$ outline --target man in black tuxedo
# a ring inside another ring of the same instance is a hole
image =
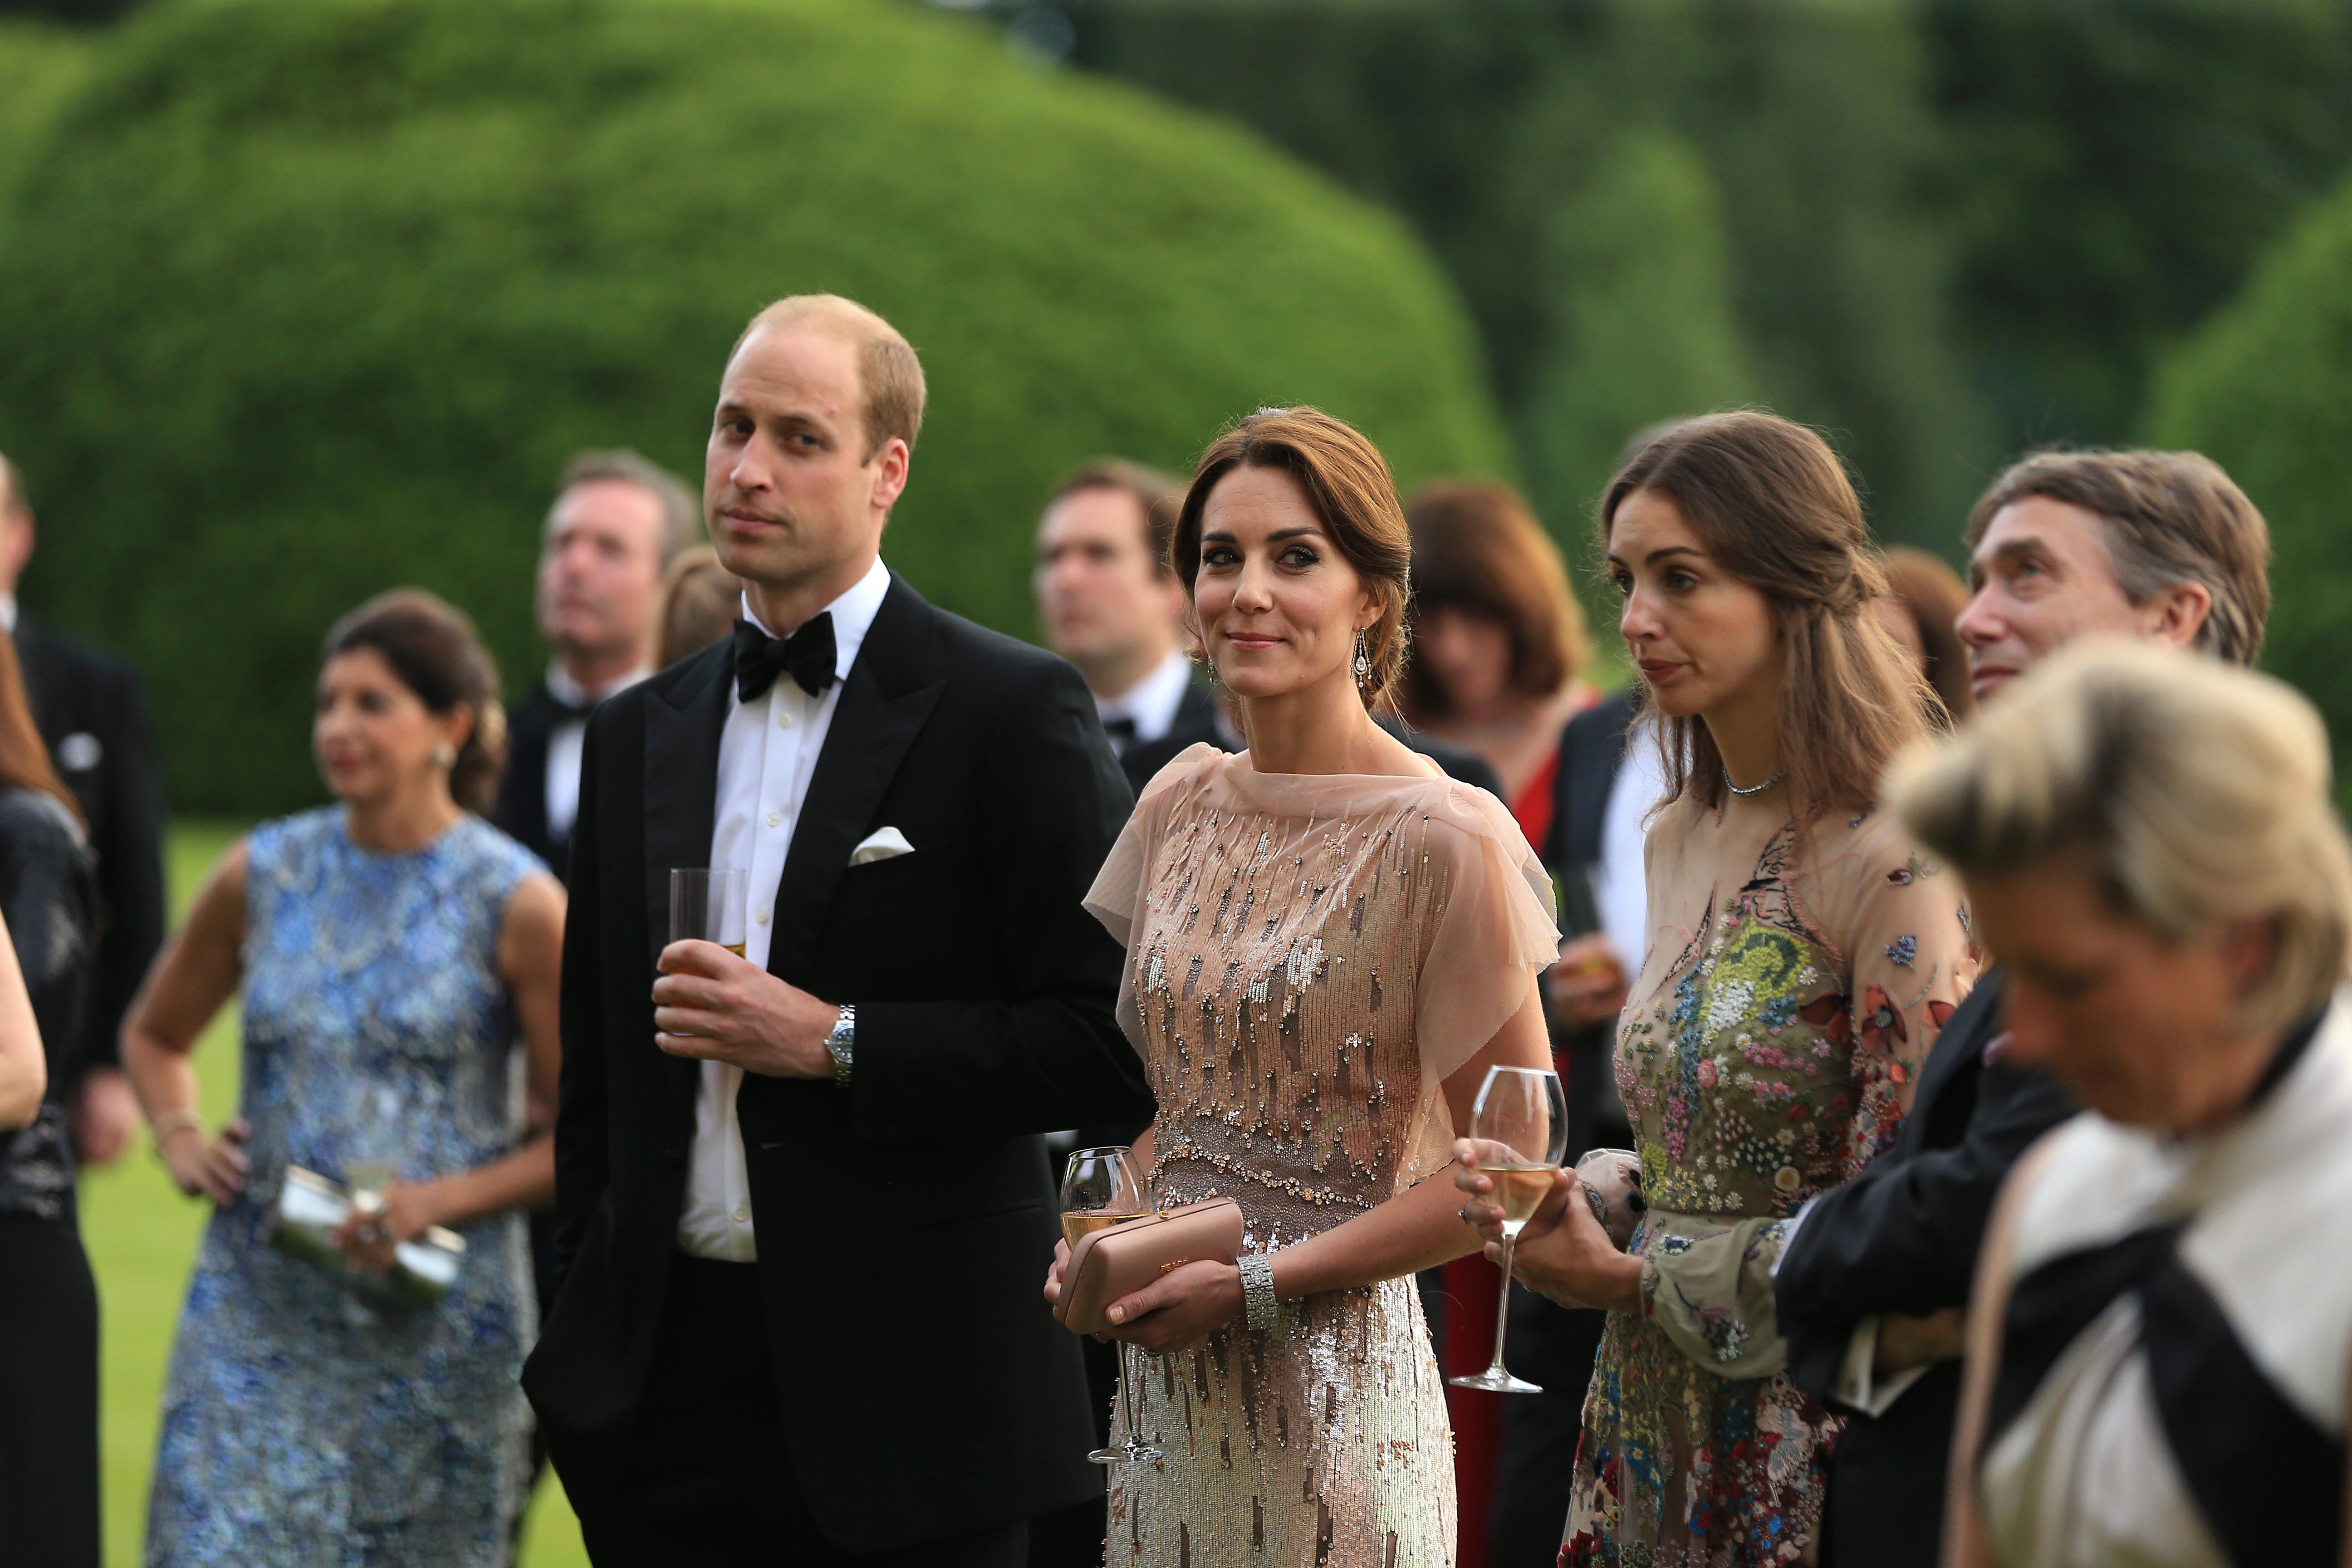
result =
[[[581,754],[588,715],[598,703],[650,675],[663,581],[667,563],[700,537],[699,506],[683,481],[630,450],[582,452],[566,467],[544,526],[534,593],[538,629],[555,652],[547,672],[509,713],[508,758],[494,816],[495,824],[540,857],[561,880],[566,876],[568,839],[577,810]]]
[[[1122,459],[1103,458],[1076,469],[1057,486],[1039,523],[1034,584],[1041,624],[1053,648],[1079,669],[1094,697],[1097,714],[1133,789],[1139,793],[1151,776],[1141,765],[1153,758],[1170,758],[1199,742],[1217,739],[1215,697],[1185,652],[1185,598],[1169,555],[1184,488],[1165,475]]]
[[[1779,1263],[1775,1296],[1793,1382],[1848,1416],[1832,1464],[1822,1561],[1843,1568],[1930,1568],[1938,1559],[1947,1471],[1960,1384],[1965,1310],[1983,1229],[2007,1171],[2032,1142],[2075,1110],[2055,1081],[2000,1060],[2000,971],[1988,973],[1948,1020],[1925,1062],[1899,1141],[1853,1181],[1804,1208]],[[2218,466],[2193,453],[2053,451],[2024,458],[1995,480],[1969,517],[1972,596],[1957,621],[1979,703],[2065,642],[2090,633],[2139,637],[2251,666],[2259,649],[2269,601],[2267,530],[2260,514]]]
[[[13,637],[35,721],[58,772],[76,796],[89,829],[104,915],[81,1039],[73,1058],[81,1064],[67,1104],[78,1159],[86,1163],[110,1163],[126,1148],[138,1117],[135,1100],[118,1062],[120,1024],[165,934],[167,915],[163,868],[164,799],[153,723],[141,682],[132,670],[57,634],[18,607],[16,590],[36,542],[36,520],[15,466],[0,455],[0,620]]]
[[[1130,805],[1082,679],[1065,662],[932,608],[879,563],[882,528],[906,483],[924,395],[914,351],[872,311],[830,295],[786,299],[755,317],[727,364],[706,459],[705,515],[727,568],[751,585],[735,637],[606,701],[590,720],[573,852],[563,983],[564,1072],[557,1134],[560,1292],[523,1379],[598,1564],[1020,1564],[1028,1519],[1100,1491],[1077,1342],[1053,1323],[1038,1295],[1058,1226],[1037,1132],[1150,1112],[1140,1065],[1112,1016],[1122,953],[1080,904]],[[664,945],[672,868],[745,867],[751,887],[744,957],[702,941]]]

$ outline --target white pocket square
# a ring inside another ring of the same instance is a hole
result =
[[[886,826],[877,830],[858,844],[853,851],[848,862],[851,868],[883,860],[914,852],[914,847],[896,827]]]

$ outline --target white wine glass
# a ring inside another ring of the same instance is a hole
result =
[[[1491,1363],[1483,1373],[1449,1378],[1454,1386],[1498,1392],[1540,1394],[1541,1387],[1515,1377],[1505,1368],[1504,1356],[1514,1251],[1517,1237],[1550,1192],[1566,1151],[1568,1133],[1565,1096],[1558,1074],[1549,1070],[1508,1067],[1491,1068],[1474,1104],[1470,1138],[1475,1148],[1475,1169],[1494,1181],[1493,1203],[1503,1210],[1503,1277]]]
[[[1068,1157],[1061,1187],[1059,1206],[1065,1240],[1074,1253],[1083,1236],[1148,1216],[1150,1207],[1126,1146],[1077,1150]],[[1099,1447],[1087,1455],[1091,1461],[1104,1464],[1159,1458],[1161,1451],[1141,1441],[1136,1433],[1127,1342],[1119,1340],[1119,1387],[1127,1436],[1122,1446]]]

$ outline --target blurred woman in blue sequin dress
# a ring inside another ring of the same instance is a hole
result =
[[[152,1494],[145,1560],[153,1567],[352,1564],[488,1568],[505,1563],[527,1480],[527,1410],[516,1377],[537,1331],[522,1210],[551,1200],[562,893],[540,861],[468,811],[490,798],[502,750],[495,668],[465,617],[431,595],[404,590],[362,605],[331,632],[320,683],[313,750],[340,804],[260,826],[223,857],[149,980],[125,1026],[124,1058],[163,1158],[181,1189],[216,1205],[200,1249],[171,1364]],[[372,1306],[320,1268],[267,1245],[265,1225],[289,1164],[341,1181],[357,1161],[396,1163],[381,1220],[348,1226],[339,1239],[354,1263],[380,1269],[394,1246],[437,1224],[459,1233],[467,1245],[454,1287],[433,1307]],[[242,989],[244,1038],[240,1114],[208,1134],[188,1054],[207,1024]]]

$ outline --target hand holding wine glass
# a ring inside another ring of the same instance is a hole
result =
[[[1060,1206],[1065,1247],[1074,1253],[1081,1238],[1097,1231],[1147,1217],[1152,1210],[1126,1147],[1101,1147],[1076,1151],[1068,1158],[1061,1187]],[[1120,1343],[1120,1390],[1127,1436],[1122,1446],[1100,1447],[1087,1454],[1090,1460],[1104,1464],[1160,1458],[1160,1451],[1139,1440],[1135,1430],[1127,1345]]]
[[[1504,1285],[1498,1305],[1494,1353],[1490,1366],[1480,1373],[1448,1379],[1454,1385],[1497,1392],[1538,1393],[1541,1387],[1513,1377],[1503,1365],[1514,1244],[1528,1219],[1552,1193],[1565,1152],[1568,1136],[1565,1095],[1556,1072],[1509,1066],[1491,1068],[1474,1105],[1470,1136],[1462,1146],[1470,1151],[1477,1173],[1492,1184],[1492,1202],[1502,1210]]]

